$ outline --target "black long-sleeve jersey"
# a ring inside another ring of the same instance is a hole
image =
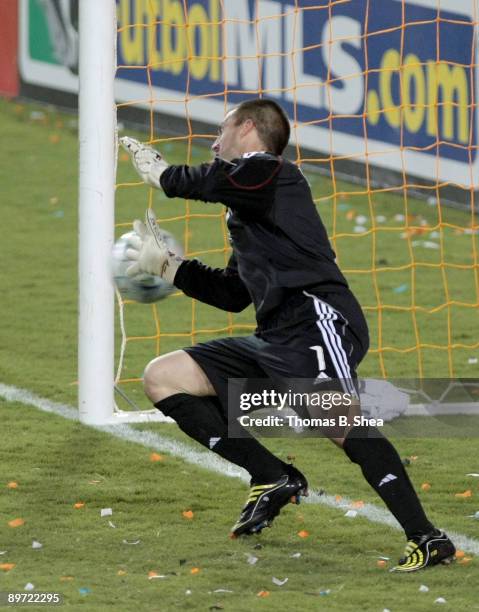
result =
[[[196,260],[187,260],[181,264],[175,277],[175,285],[188,295],[225,310],[237,312],[254,302],[259,328],[268,318],[291,294],[300,290],[314,287],[324,292],[348,290],[347,282],[338,267],[324,226],[314,204],[309,184],[297,166],[283,158],[267,153],[254,153],[230,162],[217,158],[212,162],[193,167],[182,165],[168,167],[160,177],[161,186],[168,197],[179,197],[224,204],[228,208],[227,223],[231,239],[232,255],[226,269],[213,269]]]

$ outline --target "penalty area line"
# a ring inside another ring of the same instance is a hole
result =
[[[126,424],[100,426],[92,425],[85,425],[101,432],[108,433],[116,438],[169,454],[203,469],[231,478],[237,478],[244,482],[249,484],[249,476],[245,471],[226,461],[209,451],[196,450],[191,446],[155,432],[137,430]],[[39,396],[27,390],[0,383],[0,397],[9,402],[16,402],[35,407],[44,412],[54,414],[73,421],[79,421],[78,410],[68,405],[56,402]],[[386,525],[395,529],[401,529],[395,518],[386,510],[369,503],[358,509],[358,517],[362,517],[374,523]],[[310,496],[304,500],[308,503],[320,504],[344,511],[351,508],[352,500],[342,497],[339,503],[333,495],[310,492]],[[453,540],[457,548],[479,556],[479,540],[448,530],[448,533]]]

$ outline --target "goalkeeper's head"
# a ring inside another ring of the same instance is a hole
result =
[[[237,107],[228,112],[220,126],[218,135],[212,147],[216,155],[226,160],[230,160],[241,157],[245,153],[256,151],[266,151],[279,156],[288,144],[290,133],[290,126],[288,116],[279,104],[272,100],[266,99],[255,99],[243,102]]]

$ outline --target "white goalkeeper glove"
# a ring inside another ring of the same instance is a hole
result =
[[[119,142],[129,154],[134,167],[144,182],[156,188],[160,188],[160,179],[161,175],[168,166],[167,162],[163,158],[160,153],[150,146],[142,144],[138,140],[128,137],[122,137]]]
[[[145,217],[145,224],[139,220],[134,220],[133,227],[136,234],[130,240],[130,247],[126,251],[126,257],[133,263],[127,268],[126,272],[129,277],[133,277],[141,273],[145,273],[159,276],[169,283],[173,284],[176,273],[183,260],[182,258],[173,253],[169,250],[158,225],[153,210],[147,209]]]

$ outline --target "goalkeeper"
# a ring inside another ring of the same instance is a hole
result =
[[[272,100],[259,99],[243,102],[225,116],[213,146],[215,161],[197,166],[168,165],[157,151],[125,136],[120,142],[130,154],[134,166],[145,182],[164,191],[167,197],[180,197],[225,205],[232,252],[226,269],[213,269],[194,259],[182,259],[167,250],[150,210],[146,226],[135,220],[136,241],[127,254],[132,262],[127,274],[147,273],[159,275],[191,297],[226,311],[239,312],[253,302],[258,326],[253,336],[216,339],[154,358],[144,370],[145,393],[158,409],[175,420],[185,433],[224,458],[246,469],[251,476],[251,493],[231,534],[235,536],[257,532],[271,523],[286,503],[307,494],[307,480],[296,468],[281,461],[253,437],[229,438],[226,419],[228,378],[270,378],[274,383],[288,378],[339,379],[345,391],[355,394],[355,370],[369,348],[368,330],[362,311],[338,266],[308,184],[298,167],[280,156],[289,142],[290,123],[282,108]],[[435,529],[426,516],[395,448],[376,428],[357,426],[346,429],[343,436],[329,436],[362,471],[364,476],[402,526],[408,541],[405,554],[395,569],[408,572],[452,559],[456,549],[445,533]]]

